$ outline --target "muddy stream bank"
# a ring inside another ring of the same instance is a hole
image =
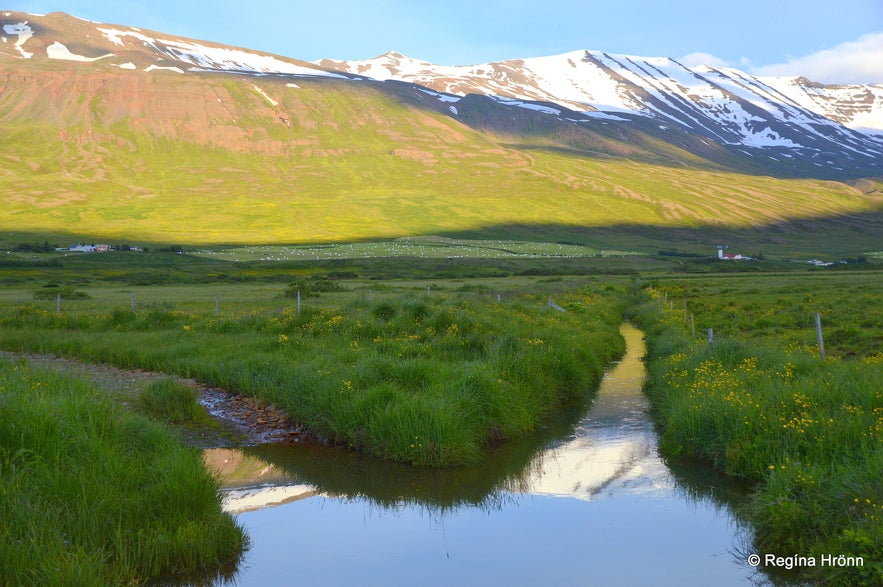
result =
[[[25,360],[34,366],[47,368],[87,379],[93,382],[106,393],[124,405],[133,405],[139,393],[150,383],[159,379],[171,377],[193,389],[213,421],[210,425],[191,425],[177,428],[185,443],[198,448],[206,448],[288,443],[319,442],[317,438],[274,406],[190,379],[139,369],[122,369],[110,365],[89,363],[78,360],[47,354],[16,353],[0,351],[0,356],[12,361]]]

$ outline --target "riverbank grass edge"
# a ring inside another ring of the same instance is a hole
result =
[[[27,362],[0,359],[0,570],[0,583],[7,585],[96,584],[140,584],[147,577],[171,581],[231,576],[248,544],[246,533],[220,507],[217,482],[204,467],[199,452],[182,446],[171,433],[158,424],[108,401],[98,389],[77,378],[29,366]]]
[[[801,570],[802,576],[838,584],[875,585],[883,582],[883,442],[883,361],[878,354],[850,360],[820,358],[816,351],[804,348],[785,349],[762,340],[720,339],[713,344],[694,339],[684,326],[682,311],[667,311],[656,300],[631,309],[630,314],[647,332],[649,377],[646,387],[661,434],[660,443],[664,454],[696,458],[713,464],[719,471],[756,482],[755,491],[740,513],[753,525],[753,545],[758,552],[804,556],[815,560],[827,555],[861,557],[863,565],[814,567]]]

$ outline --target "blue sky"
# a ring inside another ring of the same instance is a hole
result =
[[[142,28],[265,51],[299,59],[366,59],[390,50],[443,65],[474,64],[510,58],[544,56],[582,49],[646,56],[669,56],[691,64],[727,65],[753,73],[776,75],[802,75],[824,83],[883,83],[883,0],[747,0],[711,3],[706,0],[445,0],[310,0],[216,0],[202,4],[185,0],[37,0],[19,2],[7,9],[36,13],[62,11],[87,19]]]

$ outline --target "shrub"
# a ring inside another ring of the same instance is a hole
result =
[[[55,300],[60,295],[62,299],[70,300],[75,299],[89,299],[91,296],[84,292],[76,290],[70,286],[62,286],[50,285],[34,291],[33,295],[34,299],[41,300]]]
[[[346,291],[346,288],[341,284],[324,277],[317,277],[308,280],[304,279],[298,279],[291,283],[285,290],[283,295],[288,298],[296,298],[299,292],[302,298],[315,297],[322,293]]]

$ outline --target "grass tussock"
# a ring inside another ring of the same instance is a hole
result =
[[[149,383],[142,391],[138,398],[137,403],[140,409],[149,416],[160,421],[173,423],[190,422],[197,420],[203,411],[197,400],[197,394],[193,389],[171,377],[167,377]]]
[[[883,368],[879,353],[849,359],[819,358],[817,351],[802,346],[780,347],[780,341],[795,335],[776,330],[773,336],[762,338],[722,337],[712,345],[694,340],[684,327],[681,312],[663,312],[655,302],[634,309],[637,320],[647,329],[650,373],[647,389],[662,431],[661,446],[667,454],[696,457],[731,475],[756,481],[758,489],[744,511],[755,529],[755,547],[757,552],[820,557],[831,554],[864,558],[864,565],[845,567],[820,566],[806,569],[813,579],[836,584],[877,585],[883,583]],[[762,307],[754,315],[771,317]]]
[[[232,572],[248,542],[242,529],[220,509],[216,481],[204,468],[198,453],[184,448],[159,425],[140,416],[119,410],[100,396],[97,390],[76,379],[29,368],[25,363],[0,362],[0,562],[0,583],[5,585],[114,584],[137,584],[153,580],[172,581],[224,576]]]

